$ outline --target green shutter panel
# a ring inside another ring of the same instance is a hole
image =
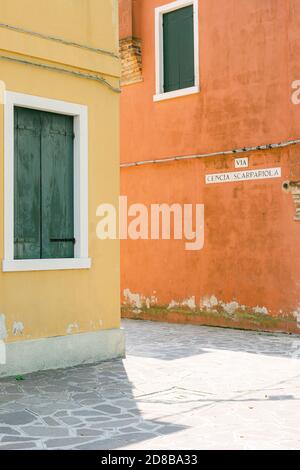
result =
[[[41,208],[42,216],[42,258],[74,258],[74,210],[73,153],[73,117],[43,112],[42,117],[41,169],[41,188],[42,198]]]
[[[163,15],[163,44],[164,66],[164,92],[167,92],[194,86],[195,82],[194,75],[195,71],[194,56],[194,39],[193,6],[188,6]]]
[[[40,258],[41,247],[40,226],[40,144],[41,136],[40,113],[36,111],[28,109],[16,107],[14,111],[14,219],[14,259],[33,259]]]
[[[186,88],[191,87],[195,85],[195,75],[194,52],[194,35],[193,6],[189,6],[181,10],[181,16],[179,32],[179,45],[180,67],[180,88]]]
[[[178,41],[177,34],[178,34],[177,27],[177,16],[175,15],[176,11],[163,15],[163,46],[164,68],[164,84],[163,88],[165,92],[176,90],[180,88],[180,70]]]

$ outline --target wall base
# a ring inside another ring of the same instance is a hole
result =
[[[243,318],[230,318],[220,314],[214,314],[206,312],[200,312],[194,313],[191,311],[170,311],[166,308],[149,309],[149,310],[138,313],[122,308],[122,318],[138,320],[152,321],[168,323],[188,324],[219,327],[226,328],[279,333],[300,334],[300,325],[294,320],[268,316],[262,316],[255,319]]]
[[[24,374],[42,370],[64,368],[84,364],[94,363],[106,360],[125,357],[125,335],[123,329],[113,329],[96,332],[77,334],[68,336],[54,337],[35,340],[22,341],[6,344],[6,356],[7,360],[5,365],[0,365],[0,377]]]

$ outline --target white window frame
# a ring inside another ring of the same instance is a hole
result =
[[[199,30],[198,7],[198,0],[177,0],[173,2],[162,6],[155,9],[155,63],[156,85],[156,93],[153,97],[154,101],[159,101],[188,95],[198,93],[200,90],[199,75]],[[194,58],[195,78],[195,82],[194,86],[165,93],[163,89],[164,76],[163,37],[163,15],[170,12],[186,7],[191,5],[193,6],[194,14]]]
[[[14,92],[6,91],[4,105],[4,257],[2,265],[3,272],[78,269],[87,269],[91,267],[91,260],[88,256],[88,110],[87,106]],[[60,259],[48,259],[14,260],[14,110],[15,106],[67,115],[74,117],[74,234],[76,241],[74,248],[74,258]]]

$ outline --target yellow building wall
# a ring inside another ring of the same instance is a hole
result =
[[[89,121],[89,254],[92,260],[92,269],[4,273],[0,269],[0,314],[4,315],[8,336],[6,342],[61,336],[73,333],[92,332],[120,327],[119,284],[119,241],[100,241],[96,235],[97,216],[96,209],[103,202],[113,203],[117,207],[119,192],[119,93],[113,91],[104,85],[95,81],[17,62],[9,62],[4,56],[96,75],[105,79],[117,89],[119,85],[119,61],[117,57],[118,26],[117,21],[117,0],[0,0],[0,78],[5,84],[7,90],[80,104],[88,105]],[[4,257],[4,108],[1,103],[0,108],[0,226],[0,259]],[[87,45],[112,52],[114,56],[18,31],[6,28],[3,24],[17,27]],[[23,333],[13,334],[14,322],[21,322],[24,328]]]
[[[3,23],[17,26],[37,32],[41,32],[46,35],[61,37],[67,40],[88,45],[97,48],[118,51],[118,0],[1,0],[0,4],[1,8],[0,22]]]

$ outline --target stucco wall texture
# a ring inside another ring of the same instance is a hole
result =
[[[291,194],[282,191],[282,182],[300,180],[300,145],[278,149],[245,153],[249,160],[249,169],[282,167],[282,178],[206,185],[205,174],[234,170],[234,156],[222,156],[121,169],[121,193],[128,196],[128,203],[203,203],[205,207],[205,243],[202,251],[185,251],[183,241],[145,240],[121,242],[121,282],[123,315],[143,318],[293,332],[300,333],[300,222],[294,220],[295,209]],[[123,163],[186,155],[201,154],[281,142],[300,138],[300,107],[292,103],[292,82],[300,78],[299,46],[300,40],[300,3],[296,0],[199,0],[199,33],[200,93],[160,102],[153,102],[155,91],[155,53],[154,8],[169,3],[164,0],[140,0],[135,3],[135,18],[131,34],[142,39],[143,82],[123,87],[121,102],[121,158]],[[127,34],[123,18],[121,37]]]
[[[88,189],[89,211],[89,255],[93,261],[91,269],[75,270],[0,273],[0,338],[10,342],[68,335],[120,328],[119,275],[119,241],[100,241],[96,236],[97,215],[96,208],[104,201],[117,205],[119,193],[119,95],[98,82],[42,68],[0,60],[0,79],[6,84],[6,90],[84,105],[88,107],[89,129],[89,185]],[[0,0],[1,23],[109,51],[116,57],[9,29],[0,26],[0,55],[6,56],[79,72],[98,75],[117,87],[119,83],[118,36],[118,6],[116,0],[52,0]],[[4,194],[4,163],[4,105],[0,104],[0,193]],[[0,258],[3,259],[4,208],[3,197],[0,197]]]

